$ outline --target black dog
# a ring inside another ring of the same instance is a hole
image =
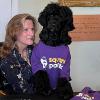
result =
[[[68,32],[73,30],[74,29],[73,20],[73,16],[72,12],[69,7],[61,6],[59,4],[55,3],[50,3],[52,4],[48,4],[40,14],[38,20],[39,22],[43,27],[42,31],[40,33],[40,39],[43,43],[40,42],[36,47],[36,52],[34,48],[34,50],[32,56],[33,57],[32,60],[33,64],[32,66],[33,70],[37,68],[37,72],[34,75],[34,85],[35,93],[38,94],[48,95],[52,94],[56,94],[64,99],[69,100],[73,95],[73,91],[71,85],[69,81],[70,81],[70,76],[68,73],[68,78],[66,77],[61,77],[60,74],[63,69],[61,67],[60,69],[61,66],[63,67],[66,69],[65,67],[69,67],[69,65],[65,65],[65,62],[69,63],[71,61],[67,62],[67,58],[70,59],[70,55],[69,50],[67,45],[68,45],[72,42],[71,38],[68,34]],[[49,80],[52,76],[53,81],[55,81],[54,79],[55,75],[54,77],[52,73],[50,73],[48,75],[48,69],[49,71],[54,70],[55,74],[57,72],[57,80],[56,88],[53,88],[53,90],[51,90],[51,85],[49,82],[49,81],[52,82]],[[65,52],[65,54],[61,53],[61,51],[59,51],[59,53],[56,52],[51,55],[51,54],[53,51],[50,47],[57,47],[62,48],[59,50],[64,50]],[[49,51],[52,52],[49,54],[46,50],[46,53],[41,51],[47,49],[49,52],[48,48],[52,51]],[[50,57],[52,59],[56,59],[56,61],[54,62],[50,61]],[[41,58],[43,60],[44,62],[41,62]],[[50,68],[50,63],[52,66],[52,68]],[[41,71],[41,69],[44,70],[45,68],[45,71]],[[62,61],[65,61],[63,65]],[[60,67],[59,68],[59,63],[61,65]],[[36,61],[37,61],[35,64],[33,63]],[[57,71],[55,70],[58,70],[58,73]],[[64,72],[67,73],[67,72],[68,71]],[[66,53],[67,51],[67,55]],[[55,54],[56,53],[56,57]],[[58,54],[60,53],[60,55]],[[56,69],[55,67],[56,65]],[[67,75],[66,73],[65,75]],[[44,58],[46,59],[43,59]]]
[[[67,45],[71,43],[71,38],[68,34],[68,32],[73,30],[74,28],[73,21],[73,17],[72,12],[68,7],[62,6],[58,6],[58,4],[54,3],[50,4],[48,4],[45,8],[40,14],[39,18],[38,19],[39,23],[43,26],[43,29],[40,34],[40,39],[46,44],[52,46],[58,46],[62,44],[63,44]]]

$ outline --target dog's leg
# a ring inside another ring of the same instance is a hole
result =
[[[73,92],[70,82],[65,78],[59,78],[58,81],[56,91],[57,95],[65,100],[70,100],[73,96]]]
[[[50,94],[50,90],[51,90],[48,76],[46,71],[40,70],[38,71],[34,74],[33,79],[34,90],[35,94],[40,95],[49,95]]]

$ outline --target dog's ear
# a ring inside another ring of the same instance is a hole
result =
[[[46,12],[44,11],[40,13],[38,18],[38,22],[44,27],[48,26],[47,25],[47,19]]]
[[[48,17],[50,17],[50,15],[54,15],[59,14],[59,11],[60,7],[58,3],[51,3],[47,5],[40,14],[38,18],[38,22],[44,27],[46,27],[48,22]]]
[[[66,45],[70,45],[72,41],[72,39],[68,34],[66,31],[63,31],[60,36],[60,41],[61,39],[62,44]]]
[[[64,32],[66,29],[67,33],[69,31],[73,31],[71,30],[75,29],[73,22],[73,14],[70,8],[66,6],[62,6],[60,11],[61,13],[62,18],[64,19],[66,24],[65,24],[64,28]]]

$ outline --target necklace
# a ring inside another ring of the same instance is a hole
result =
[[[32,73],[31,71],[32,70],[27,67],[30,67],[30,63],[25,64],[25,61],[22,60],[24,60],[16,49],[15,51],[14,49],[13,53],[14,57],[15,57],[18,64],[19,65],[15,65],[17,66],[19,70],[18,69],[17,77],[19,81],[20,88],[22,89],[23,93],[28,89],[23,86],[27,83],[27,81],[25,77],[24,79],[24,75],[28,75]],[[23,73],[24,70],[27,70],[29,72],[27,73]],[[29,59],[29,57],[28,59],[29,55],[28,53],[27,58],[28,61]],[[24,66],[25,66],[25,67],[24,68]]]
[[[28,51],[26,56],[22,56],[21,54],[15,52],[19,52],[16,50],[14,50],[13,56],[14,55],[20,67],[21,67],[21,63],[20,65],[21,61],[19,59],[20,57],[25,61],[31,66],[29,58],[29,54]]]
[[[25,61],[30,65],[29,57],[28,50],[26,50],[22,52],[21,55],[21,56],[23,59]]]
[[[25,56],[23,57],[24,61],[25,61],[30,65],[29,57],[27,56]]]

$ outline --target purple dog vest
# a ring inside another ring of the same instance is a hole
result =
[[[100,92],[95,91],[93,90],[89,87],[85,87],[82,91],[72,98],[71,100],[100,100]]]

